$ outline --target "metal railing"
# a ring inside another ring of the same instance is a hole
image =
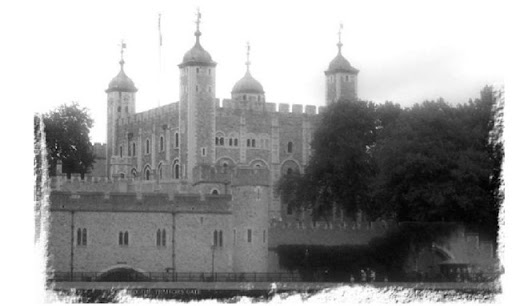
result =
[[[93,272],[53,272],[47,274],[47,281],[52,282],[353,282],[357,283],[368,282],[386,282],[387,278],[380,276],[372,280],[368,279],[364,280],[358,277],[350,279],[350,276],[343,276],[339,275],[335,276],[317,274],[306,276],[302,275],[297,272],[267,273],[229,273],[217,272],[213,273],[205,272],[141,272],[131,271],[131,272],[119,274],[106,272],[107,273]],[[434,278],[413,277],[407,276],[399,280],[391,280],[389,281],[410,282],[487,282],[495,280],[499,277],[499,273],[493,273],[487,272],[460,278],[445,277],[440,275]]]

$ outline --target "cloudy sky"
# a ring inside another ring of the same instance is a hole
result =
[[[186,52],[194,45],[195,10],[200,7],[202,14],[202,44],[217,63],[217,98],[229,98],[234,83],[243,76],[247,41],[251,41],[251,72],[263,85],[269,102],[324,105],[324,71],[336,54],[338,24],[343,23],[342,39],[344,56],[359,70],[359,97],[380,103],[389,100],[407,106],[428,99],[443,97],[451,103],[461,103],[476,95],[485,84],[502,84],[504,76],[504,8],[501,1],[474,2],[468,1],[338,1],[154,1],[144,2],[116,1],[49,1],[21,3],[4,11],[2,28],[11,29],[6,38],[12,40],[9,56],[3,58],[5,66],[13,68],[10,78],[17,78],[14,97],[30,101],[30,111],[45,112],[63,103],[75,101],[88,108],[96,122],[92,134],[92,141],[104,142],[106,133],[106,87],[119,70],[119,44],[122,38],[127,43],[125,71],[138,87],[136,111],[142,111],[178,100],[178,66]],[[161,28],[163,37],[161,87],[159,95],[159,68],[158,13],[162,14]]]

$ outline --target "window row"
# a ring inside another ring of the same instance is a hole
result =
[[[167,237],[165,229],[158,229],[156,232],[156,246],[161,247],[165,247],[167,244]],[[78,228],[76,232],[77,232],[77,240],[76,244],[79,246],[87,246],[87,228]],[[213,246],[218,247],[223,247],[223,230],[213,230]],[[128,246],[130,243],[129,231],[120,231],[118,234],[118,244],[121,246]],[[252,244],[253,236],[252,229],[247,229],[247,242]],[[236,229],[233,229],[233,243],[236,244]],[[266,241],[266,230],[263,230],[263,234],[262,238],[264,244]]]
[[[220,137],[216,137],[215,140],[215,145],[219,146],[223,146],[225,145],[238,147],[238,138],[227,138],[225,142],[224,136],[223,138],[222,136]]]
[[[132,141],[131,146],[128,146],[128,156],[136,156],[136,143]],[[164,136],[160,136],[159,141],[159,151],[164,153],[165,149],[165,140]],[[150,154],[151,152],[151,143],[150,139],[146,139],[144,149],[145,154]],[[179,134],[177,131],[174,135],[174,147],[175,149],[179,148]],[[119,154],[122,159],[123,156],[123,145],[119,145]]]

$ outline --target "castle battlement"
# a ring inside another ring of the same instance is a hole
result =
[[[50,210],[55,211],[87,211],[110,212],[156,212],[179,213],[210,213],[231,214],[231,195],[209,195],[202,198],[197,194],[175,194],[171,197],[169,194],[161,193],[141,193],[143,194],[111,192],[110,193],[98,192],[74,192],[52,191],[50,195]]]
[[[118,119],[118,124],[123,125],[130,124],[136,122],[152,121],[154,119],[172,113],[177,113],[179,110],[179,102],[174,102],[169,104],[158,107],[142,112],[137,113],[129,116],[125,118]]]
[[[229,110],[237,110],[246,109],[254,111],[264,112],[271,113],[275,113],[303,115],[311,115],[309,116],[317,115],[317,106],[313,105],[292,104],[280,103],[267,102],[263,103],[263,106],[254,104],[254,102],[250,102],[238,101],[230,99],[223,99],[221,108],[217,102],[217,107],[221,109]],[[319,112],[323,111],[324,107],[318,107]]]
[[[292,222],[274,221],[270,222],[269,237],[269,247],[276,247],[280,245],[359,245],[368,244],[372,239],[384,236],[394,225],[384,221],[374,222],[360,222],[340,221],[338,220],[334,222],[302,222],[296,221]]]
[[[212,183],[229,184],[232,186],[269,186],[270,170],[263,168],[239,167],[232,169],[227,169],[222,166],[216,165],[201,165],[194,169],[194,175],[197,179],[196,183]]]

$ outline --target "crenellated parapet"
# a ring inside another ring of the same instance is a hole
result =
[[[101,212],[131,212],[152,213],[156,212],[167,213],[204,213],[231,214],[231,195],[209,195],[202,197],[196,194],[174,194],[172,197],[168,194],[145,193],[139,194],[134,193],[100,192],[74,192],[52,191],[50,195],[50,211],[78,211]]]
[[[222,107],[217,103],[217,108],[222,111],[223,110],[243,110],[241,109],[251,110],[256,112],[277,113],[281,114],[302,115],[307,115],[312,116],[318,114],[316,105],[311,105],[293,104],[279,103],[265,102],[262,107],[254,105],[254,108],[251,103],[246,103],[239,101],[228,99],[222,99]],[[319,107],[318,110],[323,109],[323,107]]]
[[[73,174],[69,179],[65,175],[61,176],[52,177],[50,181],[50,188],[55,191],[72,192],[120,192],[149,193],[154,192],[171,193],[169,194],[187,192],[191,190],[189,186],[185,182],[178,180],[159,180],[143,180],[140,178],[124,178],[114,175],[112,179],[102,176],[103,177],[86,176],[82,180],[79,174],[77,175]]]
[[[118,119],[118,125],[124,125],[131,124],[139,122],[152,121],[156,119],[173,113],[177,113],[179,110],[179,102],[175,102],[169,104],[158,107],[142,112],[136,113],[125,118]]]
[[[300,222],[296,221],[292,222],[276,221],[270,221],[269,238],[269,247],[275,247],[279,245],[331,245],[331,246],[348,244],[355,245],[367,244],[371,239],[383,236],[390,229],[395,228],[396,224],[387,221],[367,222],[344,221],[326,222]]]

